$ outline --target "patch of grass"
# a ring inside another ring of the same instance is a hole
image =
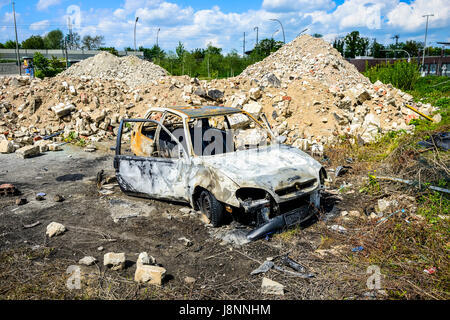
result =
[[[412,62],[398,61],[392,64],[389,63],[385,64],[380,64],[370,68],[363,74],[370,79],[372,83],[377,82],[375,81],[379,80],[384,83],[390,83],[394,86],[403,90],[410,90],[414,88],[416,83],[420,77],[419,69],[416,61],[414,59]]]

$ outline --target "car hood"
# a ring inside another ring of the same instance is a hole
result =
[[[296,148],[285,145],[275,145],[256,149],[244,150],[211,156],[202,156],[204,164],[214,170],[216,170],[230,178],[241,187],[248,187],[263,188],[267,190],[276,190],[293,185],[294,183],[307,181],[313,178],[319,179],[319,171],[321,167],[320,163],[305,153]]]

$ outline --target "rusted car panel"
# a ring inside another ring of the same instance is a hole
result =
[[[255,216],[255,225],[260,228],[248,236],[253,240],[259,237],[265,232],[281,225],[288,226],[308,218],[312,213],[311,208],[320,208],[320,191],[327,174],[320,164],[310,156],[296,148],[278,143],[249,149],[227,151],[211,155],[200,155],[194,151],[193,139],[196,134],[192,126],[193,119],[207,119],[218,115],[231,116],[245,113],[239,109],[223,107],[204,107],[179,107],[153,108],[145,115],[145,119],[124,120],[120,125],[116,149],[114,164],[118,181],[121,188],[126,193],[153,198],[186,202],[198,210],[201,205],[197,199],[202,190],[206,190],[230,212],[239,211]],[[130,147],[134,155],[122,155],[120,146],[124,122],[137,122],[131,136]],[[158,127],[151,139],[140,131],[146,122],[151,122]],[[171,130],[163,125],[173,119],[173,115],[179,117],[173,128],[177,127],[181,136],[178,140]],[[162,114],[160,121],[150,120],[152,112],[158,112]],[[170,145],[170,152],[163,153],[162,143]],[[266,123],[271,141],[275,138],[270,126]],[[257,127],[264,127],[260,122],[248,115]],[[222,130],[214,129],[216,134]]]

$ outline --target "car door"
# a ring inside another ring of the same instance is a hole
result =
[[[183,145],[179,142],[171,132],[158,121],[149,119],[123,119],[120,124],[115,151],[114,164],[117,180],[122,191],[128,194],[146,197],[176,201],[189,201],[189,197],[187,185],[188,174],[190,166],[190,160]],[[140,156],[124,154],[126,146],[122,140],[122,134],[125,123],[138,123],[140,122],[153,122],[158,126],[159,130],[164,132],[177,146],[178,157]]]

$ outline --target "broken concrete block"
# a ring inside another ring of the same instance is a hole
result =
[[[145,265],[139,264],[141,265],[137,265],[137,268],[135,274],[135,281],[141,283],[146,283],[150,284],[161,285],[164,277],[166,273],[166,269],[163,268],[158,266],[150,265]]]
[[[51,151],[60,151],[63,149],[56,143],[50,143],[52,144],[48,144],[48,150]]]
[[[362,103],[367,100],[370,100],[371,98],[371,97],[368,91],[364,89],[361,90],[356,92],[355,94],[355,98],[361,103]]]
[[[80,259],[78,263],[82,265],[90,266],[97,262],[97,259],[95,257],[89,256],[85,256],[84,258]]]
[[[36,145],[29,145],[31,146],[26,146],[16,150],[16,154],[23,157],[24,159],[38,155],[40,152],[40,147]]]
[[[65,226],[61,224],[56,222],[51,222],[47,227],[46,235],[47,234],[51,239],[51,237],[59,235],[65,232],[66,231],[66,227]]]
[[[258,119],[262,111],[262,106],[257,102],[251,102],[243,106],[243,110],[247,112],[257,119]]]
[[[67,104],[61,103],[51,108],[51,110],[55,113],[57,117],[61,118],[71,113],[71,112],[76,110],[75,106],[72,104]]]
[[[254,87],[256,88],[251,88],[249,91],[250,98],[254,100],[258,100],[262,95],[262,91],[261,90],[259,87]]]
[[[261,289],[263,294],[283,295],[284,295],[284,286],[281,284],[268,278],[264,277],[262,283]]]
[[[104,265],[112,269],[110,270],[120,270],[124,269],[125,265],[125,253],[119,253],[109,252],[104,255]]]
[[[136,263],[138,264],[136,265],[152,265],[156,264],[156,260],[153,256],[149,256],[147,252],[141,252],[139,255]]]
[[[5,140],[1,140],[0,143],[0,153],[10,153],[14,152],[14,145],[12,141]]]

